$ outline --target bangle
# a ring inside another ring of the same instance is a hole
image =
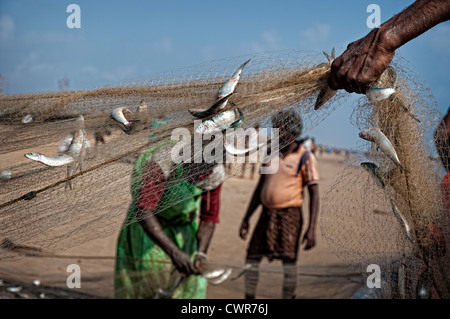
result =
[[[205,259],[207,259],[207,255],[205,253],[201,252],[197,252],[196,255],[198,255],[204,258]]]

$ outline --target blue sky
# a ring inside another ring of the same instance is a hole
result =
[[[66,76],[70,79],[70,89],[89,89],[150,76],[155,73],[191,66],[211,60],[273,50],[301,50],[328,51],[335,46],[339,56],[348,44],[371,31],[365,23],[369,15],[366,11],[368,4],[375,3],[381,7],[381,22],[386,21],[414,1],[349,0],[345,1],[262,1],[246,0],[221,2],[217,1],[166,1],[44,0],[0,0],[0,73],[6,77],[4,88],[6,94],[57,90],[57,81]],[[402,47],[398,53],[412,64],[434,94],[440,111],[444,113],[450,105],[449,80],[448,73],[450,65],[450,22],[445,22]],[[356,95],[341,106],[316,128],[306,134],[315,136],[318,142],[352,149],[358,141],[357,129],[351,125],[349,119]],[[81,9],[81,29],[67,29],[66,20],[70,13],[65,12],[70,3],[78,4]]]

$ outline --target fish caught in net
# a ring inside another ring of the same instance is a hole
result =
[[[153,155],[164,168],[166,190],[175,189],[181,179],[206,189],[216,182],[207,174],[217,168],[220,181],[240,173],[240,168],[234,167],[231,174],[226,175],[219,169],[221,160],[242,161],[251,152],[246,146],[230,144],[228,129],[266,128],[271,135],[272,116],[283,110],[293,110],[301,115],[305,131],[315,127],[331,113],[349,95],[328,89],[327,80],[334,52],[330,55],[289,51],[224,59],[156,75],[151,78],[99,89],[0,96],[0,111],[2,175],[0,191],[0,258],[4,260],[21,257],[12,247],[29,246],[51,252],[57,252],[112,233],[123,222],[125,214],[140,189],[143,179],[152,174],[144,169],[146,151],[156,151]],[[336,254],[352,264],[378,263],[397,276],[386,277],[389,289],[383,290],[384,296],[413,296],[422,270],[432,269],[435,277],[433,288],[448,297],[448,283],[446,258],[430,238],[436,238],[436,228],[448,241],[448,228],[444,223],[442,199],[439,193],[439,163],[431,160],[433,132],[441,118],[428,91],[420,91],[415,78],[404,61],[397,61],[393,66],[395,78],[385,89],[396,88],[380,101],[364,98],[355,107],[353,122],[362,131],[376,129],[377,134],[390,141],[396,155],[386,155],[383,148],[369,141],[364,167],[349,166],[336,183],[330,187],[322,201],[321,225],[327,242]],[[190,163],[178,165],[173,162],[174,133],[182,129],[190,134],[186,149]],[[155,215],[185,200],[191,194],[171,192],[169,198],[155,210]],[[207,149],[214,154],[214,162],[201,161]],[[195,148],[195,134],[209,136],[200,140],[200,150]],[[123,225],[135,222],[140,216],[131,215]],[[396,282],[403,281],[408,288],[396,290]],[[180,279],[170,277],[168,285],[176,286]]]
[[[368,94],[356,103],[352,119],[353,124],[361,131],[360,137],[367,142],[362,149],[362,159],[347,166],[333,186],[328,189],[322,201],[322,231],[329,245],[341,258],[358,266],[361,273],[366,273],[366,268],[373,263],[379,265],[382,273],[382,287],[375,292],[382,298],[426,298],[432,295],[447,299],[449,295],[448,259],[445,248],[448,244],[449,236],[448,212],[440,190],[442,175],[442,164],[434,158],[435,142],[433,136],[442,118],[436,109],[429,91],[424,88],[405,65],[398,62],[387,73],[391,73],[383,83],[382,78],[374,90],[386,90],[382,99],[377,100]],[[389,92],[388,88],[396,88]]]

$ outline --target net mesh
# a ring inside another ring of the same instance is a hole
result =
[[[92,90],[41,93],[0,96],[0,113],[2,170],[11,172],[11,177],[2,178],[0,192],[0,238],[3,242],[0,252],[0,259],[7,260],[21,257],[12,247],[31,246],[38,250],[57,252],[109,234],[124,220],[124,214],[133,201],[132,194],[138,192],[145,174],[136,180],[131,178],[135,161],[143,151],[168,143],[174,129],[183,128],[194,132],[193,117],[187,110],[209,108],[217,99],[218,89],[244,61],[251,59],[242,72],[240,80],[224,111],[239,108],[245,118],[241,128],[271,128],[271,117],[282,110],[293,110],[301,115],[305,131],[315,127],[349,96],[345,93],[339,92],[319,109],[314,111],[315,100],[327,81],[329,65],[321,54],[289,51],[276,52],[224,59],[156,75],[150,78]],[[421,269],[431,267],[439,280],[435,280],[435,289],[448,298],[448,263],[430,239],[430,229],[440,229],[448,242],[448,230],[439,189],[441,163],[429,158],[434,151],[433,133],[441,118],[431,94],[417,79],[410,66],[404,60],[397,60],[393,65],[398,74],[398,91],[389,99],[373,104],[364,97],[355,106],[351,122],[362,130],[376,126],[389,138],[408,173],[396,168],[395,164],[370,143],[360,144],[366,160],[378,164],[387,182],[385,189],[380,188],[369,174],[356,165],[349,165],[322,199],[321,228],[330,248],[344,260],[361,267],[360,271],[364,274],[368,263],[378,262],[391,276],[385,280],[387,288],[381,290],[384,297],[398,295],[398,269],[406,265],[409,297],[413,295]],[[80,124],[78,115],[84,116],[83,128],[88,141],[81,169],[68,172],[67,166],[51,167],[24,157],[25,153],[36,152],[55,157],[62,142],[68,135],[75,136]],[[420,243],[410,243],[392,211],[391,198],[406,216]],[[192,164],[181,178],[194,181],[209,172],[212,165]],[[133,122],[127,135],[123,127],[111,118],[111,113],[118,107],[128,107],[127,119]],[[164,205],[155,210],[155,214],[186,199],[190,194],[173,193]],[[420,119],[420,124],[400,107],[406,102],[413,107],[411,111]],[[225,178],[241,173],[240,165],[232,166]],[[165,185],[166,189],[176,186],[179,181],[176,177]],[[142,100],[149,106],[146,110],[137,110]],[[123,226],[140,218],[132,215]],[[169,175],[174,172],[176,166],[169,166]],[[280,149],[286,145],[290,140],[279,144]],[[73,189],[65,187],[69,180]]]

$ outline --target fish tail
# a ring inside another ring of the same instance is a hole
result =
[[[401,169],[408,173],[412,173],[407,169],[406,168],[406,167],[400,163],[398,164],[401,168]]]

